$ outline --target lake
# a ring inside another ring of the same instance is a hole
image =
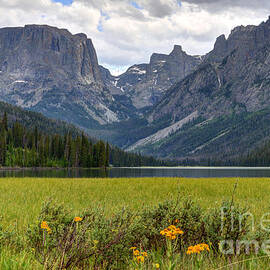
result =
[[[152,167],[145,167],[141,168],[111,168],[107,170],[93,169],[38,169],[0,170],[0,177],[45,177],[68,178],[105,178],[109,177],[111,178],[130,177],[134,178],[139,177],[185,177],[190,178],[233,177],[270,177],[270,167],[256,167],[258,168],[250,167],[160,167],[156,168]]]

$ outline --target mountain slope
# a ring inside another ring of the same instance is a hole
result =
[[[170,90],[164,99],[154,108],[149,117],[149,120],[162,118],[167,114],[173,115],[176,119],[185,117],[197,109],[201,115],[207,117],[216,116],[233,112],[256,111],[264,108],[270,105],[269,99],[270,87],[269,83],[270,69],[270,51],[269,47],[270,41],[270,19],[268,21],[257,26],[238,27],[233,30],[227,40],[222,36],[217,39],[214,50],[209,53],[196,71],[187,77]]]
[[[5,112],[7,113],[8,121],[10,125],[17,121],[22,125],[29,129],[33,129],[36,127],[42,131],[47,134],[58,134],[63,135],[69,132],[74,136],[81,135],[82,131],[74,126],[63,121],[50,119],[46,117],[40,113],[29,111],[13,105],[0,101],[0,117],[2,120],[2,117]]]
[[[121,108],[121,105],[116,103],[109,91],[104,85],[102,80],[97,58],[96,53],[91,40],[84,34],[79,34],[73,35],[65,29],[60,29],[44,25],[26,25],[25,27],[9,28],[4,28],[0,29],[0,93],[1,99],[12,104],[40,112],[50,117],[65,120],[76,124],[82,127],[87,127],[96,126],[128,118]]]
[[[261,111],[226,115],[207,120],[201,117],[192,120],[183,125],[180,129],[156,140],[151,139],[153,135],[136,143],[128,148],[132,150],[140,151],[145,154],[151,154],[157,157],[162,158],[178,159],[181,160],[186,158],[199,159],[211,159],[226,160],[246,153],[260,145],[266,140],[270,138],[270,107]]]
[[[202,57],[198,56],[191,56],[185,53],[180,45],[175,45],[173,50],[169,55],[153,53],[148,64],[140,64],[131,66],[126,72],[117,77],[109,76],[107,72],[105,80],[106,85],[112,92],[116,100],[124,97],[128,100],[130,105],[138,109],[139,109],[155,105],[172,85],[179,81],[195,70],[195,68],[202,62]]]
[[[204,57],[203,61],[195,71],[169,89],[163,98],[146,116],[150,126],[166,119],[163,130],[157,130],[146,137],[142,137],[126,149],[152,153],[157,156],[179,158],[193,157],[198,158],[213,156],[223,156],[236,155],[240,152],[247,151],[269,136],[269,131],[266,123],[270,124],[267,120],[268,112],[270,105],[270,20],[257,26],[238,27],[233,30],[227,40],[224,35],[218,38],[213,50]],[[176,125],[195,114],[188,125],[189,129]],[[245,126],[249,127],[250,123],[254,127],[245,131]],[[254,115],[258,122],[250,122]],[[164,130],[168,132],[165,136],[160,136]],[[208,124],[200,126],[200,121]],[[222,140],[223,147],[219,146]],[[263,133],[261,128],[263,125]]]
[[[67,121],[85,129],[91,130],[107,124],[118,122],[142,115],[140,109],[155,104],[170,86],[190,73],[201,61],[200,57],[195,57],[187,55],[180,46],[175,46],[173,51],[169,55],[161,54],[152,54],[149,64],[136,65],[129,68],[127,72],[118,77],[112,76],[108,70],[98,64],[96,52],[91,40],[83,33],[72,35],[68,30],[44,25],[27,25],[23,27],[0,28],[0,97],[3,101],[35,111],[40,112],[49,117]]]
[[[74,126],[63,121],[50,119],[44,116],[40,113],[29,111],[16,106],[11,105],[7,103],[0,101],[0,120],[2,120],[4,113],[7,113],[8,123],[10,128],[16,122],[20,123],[24,127],[33,133],[36,127],[43,135],[56,135],[64,136],[70,133],[74,139],[77,137],[81,138],[83,132],[79,129]],[[110,145],[110,163],[114,166],[121,166],[125,167],[136,166],[163,166],[169,164],[162,161],[154,159],[154,158],[126,152],[117,147]],[[90,137],[86,137],[93,143],[100,143],[98,140]],[[1,139],[0,147],[3,141]],[[1,156],[0,158],[0,164],[1,162]],[[22,160],[18,161],[22,163]],[[24,164],[19,166],[25,166]],[[0,148],[0,150],[4,148]]]
[[[196,159],[215,156],[229,157],[252,148],[269,136],[267,124],[268,111],[270,107],[270,20],[257,26],[241,26],[234,29],[226,40],[224,35],[217,38],[214,49],[205,56],[199,57],[187,55],[180,46],[175,46],[171,54],[152,54],[149,64],[134,65],[123,74],[117,77],[112,76],[108,70],[99,65],[92,42],[83,34],[73,35],[66,30],[45,26],[30,25],[22,28],[8,28],[0,29],[0,96],[2,100],[33,110],[41,112],[50,117],[64,119],[81,127],[92,135],[101,137],[125,149],[154,155],[164,158],[175,158],[180,159],[191,157]],[[249,128],[247,135],[244,131],[245,126],[254,128]]]

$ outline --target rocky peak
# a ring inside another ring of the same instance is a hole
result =
[[[146,73],[147,65],[145,64],[141,64],[137,65],[134,65],[128,68],[126,72],[129,73],[134,74],[141,75]]]
[[[263,24],[265,24],[270,25],[270,16],[269,14],[268,19],[267,21],[262,23]]]
[[[167,55],[167,54],[154,53],[151,55],[149,64],[132,65],[124,74],[122,74],[112,83],[117,87],[130,99],[132,105],[139,109],[144,107],[151,106],[157,103],[168,89],[174,84],[182,79],[197,67],[202,62],[201,57],[197,57],[191,56],[185,53],[180,45],[175,45],[171,53]],[[113,88],[107,85],[111,90]]]
[[[206,61],[215,62],[223,61],[222,60],[228,53],[228,44],[225,35],[220,35],[216,40],[215,45],[214,43],[214,48],[211,52],[206,55]]]
[[[222,52],[226,51],[227,47],[227,41],[225,36],[224,34],[222,35],[217,38],[214,46],[214,50],[221,52]]]
[[[198,110],[202,115],[207,111],[207,117],[235,111],[233,112],[251,111],[264,108],[269,106],[269,99],[267,98],[270,94],[269,74],[270,40],[270,17],[269,20],[257,26],[250,25],[246,26],[239,26],[233,29],[227,40],[224,35],[219,36],[216,41],[213,49],[210,53],[206,55],[201,65],[192,73],[170,90],[168,95],[154,108],[155,114],[151,119],[157,119],[169,113],[174,116],[176,111],[180,114],[175,116],[180,119],[188,114],[183,114],[187,105],[189,109]],[[195,102],[199,103],[194,107]],[[212,105],[213,99],[215,101]],[[161,103],[163,107],[161,110]],[[216,104],[219,104],[216,108]]]
[[[178,45],[174,45],[174,47],[172,51],[169,55],[175,57],[179,56],[183,54],[184,54],[186,53],[182,50],[182,46]]]
[[[156,53],[153,53],[150,58],[150,64],[152,64],[161,61],[169,61],[169,59],[178,61],[177,60],[184,55],[188,55],[181,49],[183,48],[179,45],[174,45],[174,47],[170,54],[169,55]]]
[[[241,65],[249,59],[258,49],[262,48],[267,45],[270,41],[270,22],[269,20],[266,22],[264,22],[258,26],[251,25],[243,26],[238,26],[233,29],[230,34],[227,40],[224,35],[219,36],[216,41],[214,48],[211,52],[206,55],[205,60],[208,62],[222,62],[225,57],[230,57],[233,52],[234,52],[237,64],[241,63]]]
[[[87,35],[83,33],[79,33],[74,35],[75,37],[79,37],[83,39],[87,39]]]
[[[53,26],[45,25],[29,24],[28,24],[23,27],[20,28],[26,32],[31,32],[40,30],[41,31],[45,31],[43,30],[49,31],[54,33],[58,32],[59,33],[64,33],[68,35],[72,35],[71,34],[67,29],[61,29]]]

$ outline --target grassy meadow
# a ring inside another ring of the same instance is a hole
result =
[[[109,218],[122,209],[127,207],[136,212],[145,207],[153,207],[164,201],[185,198],[193,200],[204,211],[213,208],[219,208],[223,201],[231,201],[233,196],[234,203],[242,207],[247,207],[258,221],[264,213],[270,212],[270,178],[211,178],[205,179],[161,178],[147,178],[95,179],[23,178],[0,178],[0,208],[1,222],[3,231],[13,232],[20,241],[26,245],[22,248],[14,248],[13,243],[2,245],[0,259],[0,269],[49,269],[38,263],[32,247],[27,248],[27,241],[24,236],[29,224],[37,223],[43,203],[50,197],[70,209],[73,216],[81,216],[85,208],[104,208],[104,215]],[[173,259],[169,259],[168,250],[174,250],[173,244],[169,241],[164,242],[168,249],[162,257],[159,250],[148,250],[148,262],[138,264],[133,261],[132,252],[130,260],[126,265],[125,269],[248,269],[270,269],[270,261],[267,257],[263,259],[257,259],[255,255],[250,257],[242,256],[227,258],[210,253],[202,259],[197,258],[190,260],[187,254],[176,252]],[[223,268],[223,266],[242,260],[246,262]],[[99,267],[92,267],[96,269],[103,269]],[[71,269],[85,269],[76,267]]]
[[[129,207],[137,209],[144,205],[153,205],[170,198],[179,196],[189,196],[198,202],[202,208],[205,208],[213,206],[231,198],[235,183],[238,183],[235,195],[235,201],[243,206],[248,206],[251,212],[260,217],[265,211],[270,210],[270,179],[266,178],[249,178],[245,179],[229,178],[199,178],[194,179],[190,178],[132,178],[98,179],[36,178],[0,178],[0,212],[3,219],[4,225],[17,224],[20,230],[38,216],[42,204],[47,198],[51,197],[74,209],[74,214],[84,209],[94,205],[103,205],[109,214],[122,207]]]

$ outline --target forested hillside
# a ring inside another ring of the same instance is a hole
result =
[[[63,121],[50,119],[46,117],[40,113],[29,111],[13,105],[0,101],[0,115],[3,116],[5,112],[7,113],[8,123],[11,125],[16,121],[24,126],[24,127],[29,128],[37,127],[40,130],[47,134],[52,134],[57,133],[55,134],[63,135],[69,132],[74,136],[78,135],[82,132],[74,126]]]
[[[103,141],[91,138],[85,134],[79,129],[62,121],[48,119],[41,114],[24,110],[18,107],[2,102],[0,102],[0,166],[6,166],[11,167],[15,166],[26,167],[80,167],[89,168],[93,167],[122,166],[158,166],[165,165],[165,162],[159,161],[151,157],[146,157],[139,154],[127,153],[117,147],[111,146]]]
[[[120,167],[151,166],[182,165],[186,166],[199,165],[224,166],[222,165],[241,166],[270,166],[270,141],[266,140],[263,144],[263,138],[269,137],[269,110],[264,110],[259,113],[251,113],[246,117],[238,117],[233,120],[225,117],[221,122],[225,125],[224,121],[229,120],[233,123],[229,132],[221,137],[216,138],[219,142],[219,147],[210,151],[217,153],[212,157],[209,156],[205,158],[205,154],[201,155],[202,158],[196,159],[191,158],[177,161],[169,161],[159,160],[136,153],[127,153],[119,148],[98,140],[91,138],[79,129],[62,121],[48,119],[41,114],[24,110],[0,101],[0,166],[41,167],[83,167],[87,168],[96,167],[105,167],[110,165]],[[193,143],[200,145],[204,137],[200,136],[202,129],[206,128],[210,135],[214,130],[218,135],[223,130],[221,124],[219,132],[215,121],[211,121],[203,125],[196,125],[196,130],[190,123],[183,127],[182,135],[191,129],[198,132],[197,140]],[[238,134],[232,137],[237,139],[231,147],[239,147],[239,155],[223,155],[223,159],[219,158],[225,146],[224,141],[231,133]],[[170,152],[173,158],[175,151],[186,151],[187,145],[183,144],[180,148],[172,148],[169,140],[167,140],[163,147],[163,152],[165,155]],[[258,145],[251,152],[244,148],[248,139],[248,144]],[[175,136],[172,134],[169,138],[173,140]],[[189,135],[185,134],[184,138],[189,139]],[[209,143],[205,148],[212,147]],[[203,152],[204,149],[198,150]]]
[[[223,162],[225,161],[215,161],[213,160],[211,165],[219,166],[220,165],[235,166],[239,166],[260,167],[269,167],[270,165],[270,140],[266,140],[264,144],[245,154],[241,155],[237,158],[233,159],[227,159],[225,163]]]
[[[11,167],[15,166],[28,167],[50,167],[54,166],[61,167],[83,167],[87,168],[94,167],[105,167],[109,166],[109,143],[105,144],[102,140],[94,143],[87,138],[83,133],[81,135],[73,136],[70,132],[65,135],[61,135],[57,134],[51,135],[46,134],[36,127],[32,129],[29,129],[22,125],[17,121],[14,122],[10,128],[8,125],[7,114],[5,113],[1,122],[0,129],[0,164],[3,166],[7,166]]]

